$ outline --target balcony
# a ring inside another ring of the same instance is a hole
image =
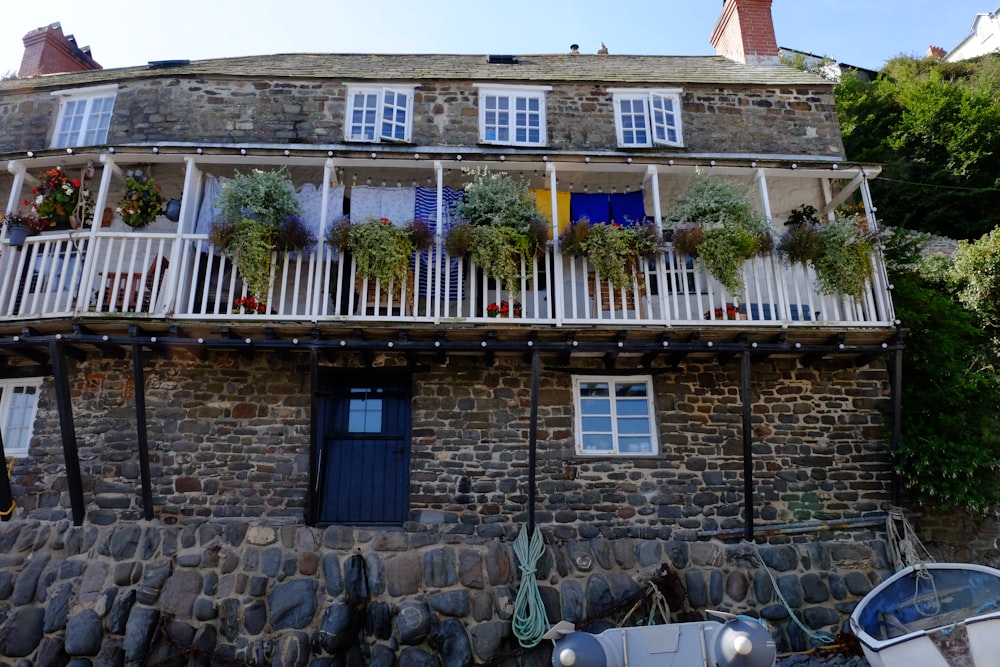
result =
[[[175,179],[184,201],[180,223],[165,230],[118,231],[100,226],[73,232],[49,232],[29,238],[21,247],[0,243],[0,323],[43,322],[47,320],[202,323],[282,323],[307,326],[321,325],[419,327],[479,325],[515,327],[738,329],[887,329],[896,326],[881,258],[874,257],[876,271],[860,300],[819,293],[811,267],[787,264],[772,256],[759,257],[744,264],[745,292],[731,295],[694,260],[669,249],[656,259],[642,262],[629,287],[619,290],[598,279],[585,258],[562,255],[553,239],[543,257],[525,265],[516,291],[489,278],[467,257],[451,257],[444,251],[441,225],[432,249],[414,254],[411,282],[394,293],[358,276],[352,259],[321,243],[314,253],[275,254],[271,260],[271,289],[263,312],[248,312],[235,304],[248,292],[230,260],[210,243],[197,220],[207,158],[183,154],[156,158],[182,168],[183,176]],[[605,184],[632,177],[650,186],[658,218],[661,191],[670,191],[656,165],[600,166],[549,164],[542,168],[543,185],[554,186],[559,169],[565,179],[598,179]],[[415,176],[411,162],[368,159],[351,166],[390,180]],[[345,171],[330,160],[312,159],[295,166],[307,182],[333,183]],[[826,170],[804,175],[802,168],[794,176],[793,187],[779,183],[771,197],[789,208],[800,203],[803,178],[827,179]],[[98,211],[113,202],[113,174],[121,172],[110,155],[101,154]],[[24,195],[26,167],[12,161],[11,202]],[[440,193],[447,165],[439,161],[425,166],[420,178],[436,175]],[[760,169],[734,168],[727,173],[750,180],[764,178]],[[839,173],[837,178],[850,180],[855,188],[865,185],[857,174]],[[490,305],[508,302],[508,312],[494,317]],[[216,158],[207,165],[225,164],[231,170],[232,158]],[[266,164],[290,162],[278,156]]]
[[[353,260],[323,245],[312,254],[276,254],[272,256],[271,288],[264,313],[248,312],[234,305],[248,292],[230,260],[210,244],[206,235],[98,232],[84,234],[54,233],[30,237],[21,248],[4,244],[0,264],[0,320],[42,320],[50,318],[99,319],[113,318],[224,321],[348,322],[353,323],[395,322],[439,325],[445,323],[576,326],[626,325],[667,327],[758,326],[782,327],[837,326],[892,327],[893,317],[886,285],[879,272],[860,301],[817,293],[812,269],[785,264],[767,255],[745,263],[745,294],[729,294],[691,258],[668,251],[653,261],[644,262],[629,287],[618,289],[598,279],[585,258],[562,256],[552,246],[544,257],[524,267],[516,309],[511,291],[489,279],[467,258],[447,256],[440,242],[431,250],[414,254],[412,282],[394,293],[357,275]],[[489,306],[507,301],[509,311],[492,316]]]

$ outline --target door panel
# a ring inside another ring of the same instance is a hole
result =
[[[320,523],[382,524],[400,524],[407,519],[409,491],[410,424],[410,378],[408,374],[377,375],[364,377],[331,374],[323,377],[325,388],[319,396],[320,412],[317,422],[319,443],[319,472],[320,478],[318,503]]]

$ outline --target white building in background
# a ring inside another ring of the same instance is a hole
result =
[[[999,10],[992,12],[981,12],[977,14],[970,29],[969,35],[953,49],[943,57],[944,62],[956,62],[969,59],[1000,50],[1000,19]]]

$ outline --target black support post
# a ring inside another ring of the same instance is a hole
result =
[[[900,345],[895,351],[892,371],[892,406],[893,420],[890,444],[890,452],[894,460],[899,448],[899,444],[901,440],[902,399],[903,376],[902,372],[903,360],[903,349]],[[901,496],[899,479],[894,466],[892,474],[891,487],[891,501],[894,507],[899,507],[901,503]]]
[[[540,384],[540,355],[537,347],[533,347],[531,357],[532,370],[530,408],[529,434],[528,471],[528,536],[533,535],[535,528],[535,510],[537,451],[537,433],[538,411]]]
[[[132,349],[134,385],[140,476],[144,520],[150,520],[154,519],[151,476],[149,458],[148,435],[146,413],[144,371],[142,365],[142,346],[138,343],[133,343]]]
[[[68,375],[63,345],[57,341],[50,341],[49,348],[54,379],[54,386],[63,447],[71,509],[74,525],[78,526],[82,525],[85,513],[82,478],[72,410]]]
[[[751,356],[748,349],[741,354],[741,389],[742,411],[742,436],[744,472],[744,513],[745,517],[744,540],[752,542],[754,538],[753,517],[753,493],[754,489],[753,476],[752,445],[752,408],[751,375],[750,370]]]
[[[314,526],[319,521],[319,499],[320,459],[319,454],[322,435],[318,433],[320,404],[318,396],[319,392],[319,347],[310,347],[309,354],[310,389],[310,437],[309,468],[309,488],[306,497],[305,517],[307,525]]]

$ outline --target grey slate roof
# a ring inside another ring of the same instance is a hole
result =
[[[486,55],[406,54],[280,54],[204,60],[159,68],[143,66],[41,76],[0,83],[0,91],[26,88],[65,88],[148,78],[201,77],[268,79],[312,79],[398,81],[443,80],[476,81],[503,81],[527,83],[598,82],[608,85],[663,85],[708,84],[782,86],[801,85],[827,87],[833,84],[815,75],[784,66],[745,66],[720,56],[555,55],[519,55],[516,64],[490,64]]]

